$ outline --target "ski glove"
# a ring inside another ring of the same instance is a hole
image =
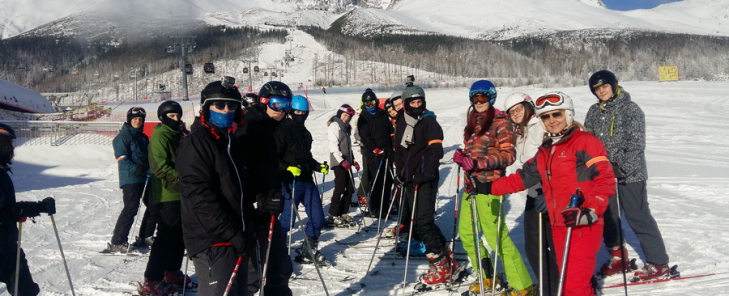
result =
[[[259,194],[257,198],[257,211],[263,214],[267,213],[274,216],[277,216],[282,213],[284,204],[284,198],[280,191],[272,190],[266,195]]]
[[[347,161],[345,160],[340,163],[340,164],[345,170],[349,171],[351,167],[351,164]]]
[[[538,212],[545,214],[547,213],[547,208],[546,201],[544,195],[538,195],[538,196],[534,198],[534,209]]]
[[[597,222],[598,218],[593,209],[587,208],[576,207],[574,208],[569,208],[562,211],[561,213],[564,219],[565,226],[569,227],[580,226],[585,226],[593,224]]]
[[[49,215],[53,215],[57,212],[56,211],[55,201],[53,197],[46,197],[39,203],[43,206],[41,212],[45,212]]]
[[[453,161],[461,166],[463,170],[469,172],[473,170],[476,165],[476,161],[469,156],[464,153],[462,149],[457,149],[453,157]]]
[[[620,170],[619,165],[618,167],[617,163],[611,162],[611,163],[614,173],[616,179],[619,184],[625,184],[625,178]]]
[[[286,169],[295,177],[297,177],[301,175],[301,169],[299,167],[295,166],[290,166]]]
[[[360,170],[360,164],[357,162],[355,160],[353,164],[357,172],[361,171]]]
[[[325,175],[327,175],[329,172],[329,166],[325,161],[324,163],[319,165],[319,172]]]
[[[383,150],[379,148],[375,148],[373,151],[373,152],[375,156],[379,156],[383,154],[384,152]]]
[[[432,174],[416,173],[417,174],[414,174],[411,180],[411,183],[417,185],[422,184],[436,180],[437,180],[437,176],[436,176]]]
[[[245,258],[247,254],[247,246],[246,239],[243,233],[240,233],[236,235],[229,241],[234,249],[237,256],[239,257],[243,257]]]

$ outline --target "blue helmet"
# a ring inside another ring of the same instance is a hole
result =
[[[470,89],[469,94],[469,98],[473,97],[474,94],[479,93],[485,93],[489,100],[489,102],[492,106],[497,96],[497,92],[495,87],[491,81],[485,80],[480,80],[473,83]]]
[[[293,96],[291,108],[292,110],[305,111],[309,111],[309,103],[307,99],[303,96],[299,95]]]

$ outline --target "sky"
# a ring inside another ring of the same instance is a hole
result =
[[[659,5],[672,2],[677,2],[683,0],[601,0],[609,9],[624,11],[628,10],[643,9],[648,9],[653,8]]]

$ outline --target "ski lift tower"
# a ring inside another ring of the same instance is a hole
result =
[[[188,90],[187,75],[185,67],[186,65],[186,53],[191,53],[196,46],[195,40],[196,36],[171,36],[173,44],[167,47],[166,51],[169,53],[174,53],[179,51],[181,54],[181,63],[180,61],[182,72],[183,96],[182,101],[189,101]]]

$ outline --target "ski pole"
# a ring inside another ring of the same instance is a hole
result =
[[[381,215],[385,198],[384,197],[384,193],[386,185],[386,180],[388,175],[389,169],[384,172],[382,183],[382,189],[381,194],[379,200],[380,206],[378,214],[381,218]],[[382,223],[382,219],[378,218],[378,222],[377,233],[381,232],[380,231],[380,227]],[[390,160],[386,158],[385,164],[385,168],[387,168],[389,161]],[[375,179],[374,183],[376,183],[378,179]],[[387,220],[387,215],[386,218]]]
[[[290,214],[289,219],[290,219],[289,223],[288,242],[288,252],[289,256],[291,255],[292,235],[296,221],[294,219],[294,209],[295,201],[294,203],[296,182],[295,177],[294,177],[290,199]]]
[[[134,237],[135,232],[136,228],[136,225],[139,219],[141,208],[143,202],[140,201],[135,219],[135,221],[132,227],[132,232],[131,237]],[[141,200],[145,198],[146,191],[149,184],[150,178],[148,175],[146,178],[141,197]],[[131,249],[131,245],[128,245],[126,254],[128,255]]]
[[[363,210],[361,209],[361,205],[358,207],[357,208],[361,215],[360,222],[358,222],[358,229],[357,231],[358,233],[365,223],[364,218],[365,220],[365,214]],[[354,184],[354,180],[353,173],[351,170],[351,166],[349,170],[350,182],[351,182],[352,188],[356,188]],[[360,186],[362,186],[362,182],[360,182]],[[349,196],[350,199],[351,201],[351,196]]]
[[[235,279],[240,265],[243,258],[242,256],[239,256],[233,270],[229,281],[224,292],[223,296],[227,296],[229,293],[232,285]],[[263,295],[263,286],[261,286],[261,295]]]
[[[371,214],[371,210],[370,205],[372,201],[371,196],[372,198],[372,194],[374,191],[375,183],[378,178],[381,171],[382,165],[382,159],[379,163],[378,168],[376,174],[368,195],[366,199],[367,199],[367,203],[366,207],[367,211]],[[359,184],[362,185],[362,183]]]
[[[420,184],[416,185],[415,184],[413,201],[411,214],[410,221],[410,226],[409,230],[407,247],[406,254],[405,268],[404,277],[402,284],[401,291],[401,296],[404,292],[407,279],[407,271],[409,263],[409,258],[412,239],[412,235],[414,227],[414,217],[416,210],[416,204],[418,195],[418,191]]]
[[[51,220],[54,231],[59,248],[62,258],[62,260],[65,270],[69,283],[71,291],[73,296],[75,296],[75,292],[68,267],[63,250],[59,235],[57,229],[56,223],[53,215],[49,215],[49,216]]]
[[[183,284],[182,295],[180,296],[184,296],[187,284],[186,279],[187,281],[187,275],[189,263],[189,257],[187,256],[185,256],[185,270],[183,276]]]
[[[542,296],[543,294],[543,278],[544,280],[543,273],[543,255],[544,251],[543,246],[543,224],[542,217],[543,213],[539,211],[538,216],[538,220],[539,218],[538,224],[539,230],[538,234],[539,238],[539,247],[538,245],[539,251],[539,292]]]
[[[563,253],[563,256],[560,274],[560,278],[558,290],[558,295],[562,295],[564,280],[566,272],[567,257],[568,257],[572,231],[572,227],[568,227],[565,245],[565,249]],[[578,206],[581,198],[581,195],[573,194],[570,201],[569,208],[574,208]]]
[[[325,282],[319,268],[319,263],[316,257],[316,255],[313,248],[312,249],[311,242],[307,239],[309,238],[305,237],[303,242],[307,245],[305,246],[311,251],[309,252],[314,265],[315,269],[321,281],[326,295],[329,296],[328,290],[326,286]],[[303,223],[299,225],[301,232],[305,232],[304,225]],[[296,219],[301,220],[299,213],[296,210]]]
[[[401,183],[398,188],[399,194],[400,203],[399,208],[398,221],[395,233],[395,246],[399,248],[400,242],[400,238],[401,228],[403,221],[403,216],[406,215],[407,211],[404,211],[405,207],[404,188],[404,187]]]
[[[499,249],[501,241],[501,225],[503,213],[502,215],[503,194],[499,198],[499,207],[497,221],[497,233],[496,248],[494,251],[494,262],[492,284],[492,295],[496,295],[496,280],[498,263],[499,255]]]
[[[21,222],[18,222],[18,231],[17,252],[16,259],[15,274],[15,278],[14,291],[13,295],[18,295],[19,277],[20,262],[21,252],[22,233],[22,229],[23,221],[19,221]]]
[[[469,193],[467,198],[470,204],[471,210],[472,230],[477,259],[478,277],[480,295],[483,296],[485,295],[483,279],[483,266],[481,250],[481,242],[480,235],[478,229],[478,213],[476,200],[476,196]]]
[[[371,257],[366,274],[365,275],[362,279],[361,281],[363,281],[367,276],[368,275],[372,265],[374,258],[379,247],[379,244],[385,229],[384,226],[381,233],[378,226],[378,230],[377,234],[378,234],[375,248]],[[386,219],[388,218],[391,212],[395,199],[393,198],[390,203],[386,217]]]
[[[618,210],[618,228],[620,239],[620,243],[622,250],[622,255],[628,254],[625,249],[625,245],[622,227],[622,209],[620,205],[620,201],[618,189],[618,181],[616,177],[615,199],[616,198]],[[624,288],[625,295],[627,296],[628,294],[626,270],[627,268],[625,264],[626,257],[621,260],[622,267],[622,271]]]
[[[264,286],[265,288],[266,282],[266,274],[268,266],[269,259],[271,246],[272,242],[272,236],[274,228],[274,222],[276,218],[274,215],[271,215],[269,230],[268,235],[268,239],[267,252],[266,250],[261,280],[260,291],[260,295],[263,296],[265,291]]]
[[[459,202],[460,182],[460,178],[461,168],[459,165],[455,165],[457,166],[457,187],[456,192],[454,198],[455,207],[454,208],[454,218],[453,235],[453,239],[451,245],[451,250],[455,250],[455,244],[457,235],[458,225],[458,220]]]

